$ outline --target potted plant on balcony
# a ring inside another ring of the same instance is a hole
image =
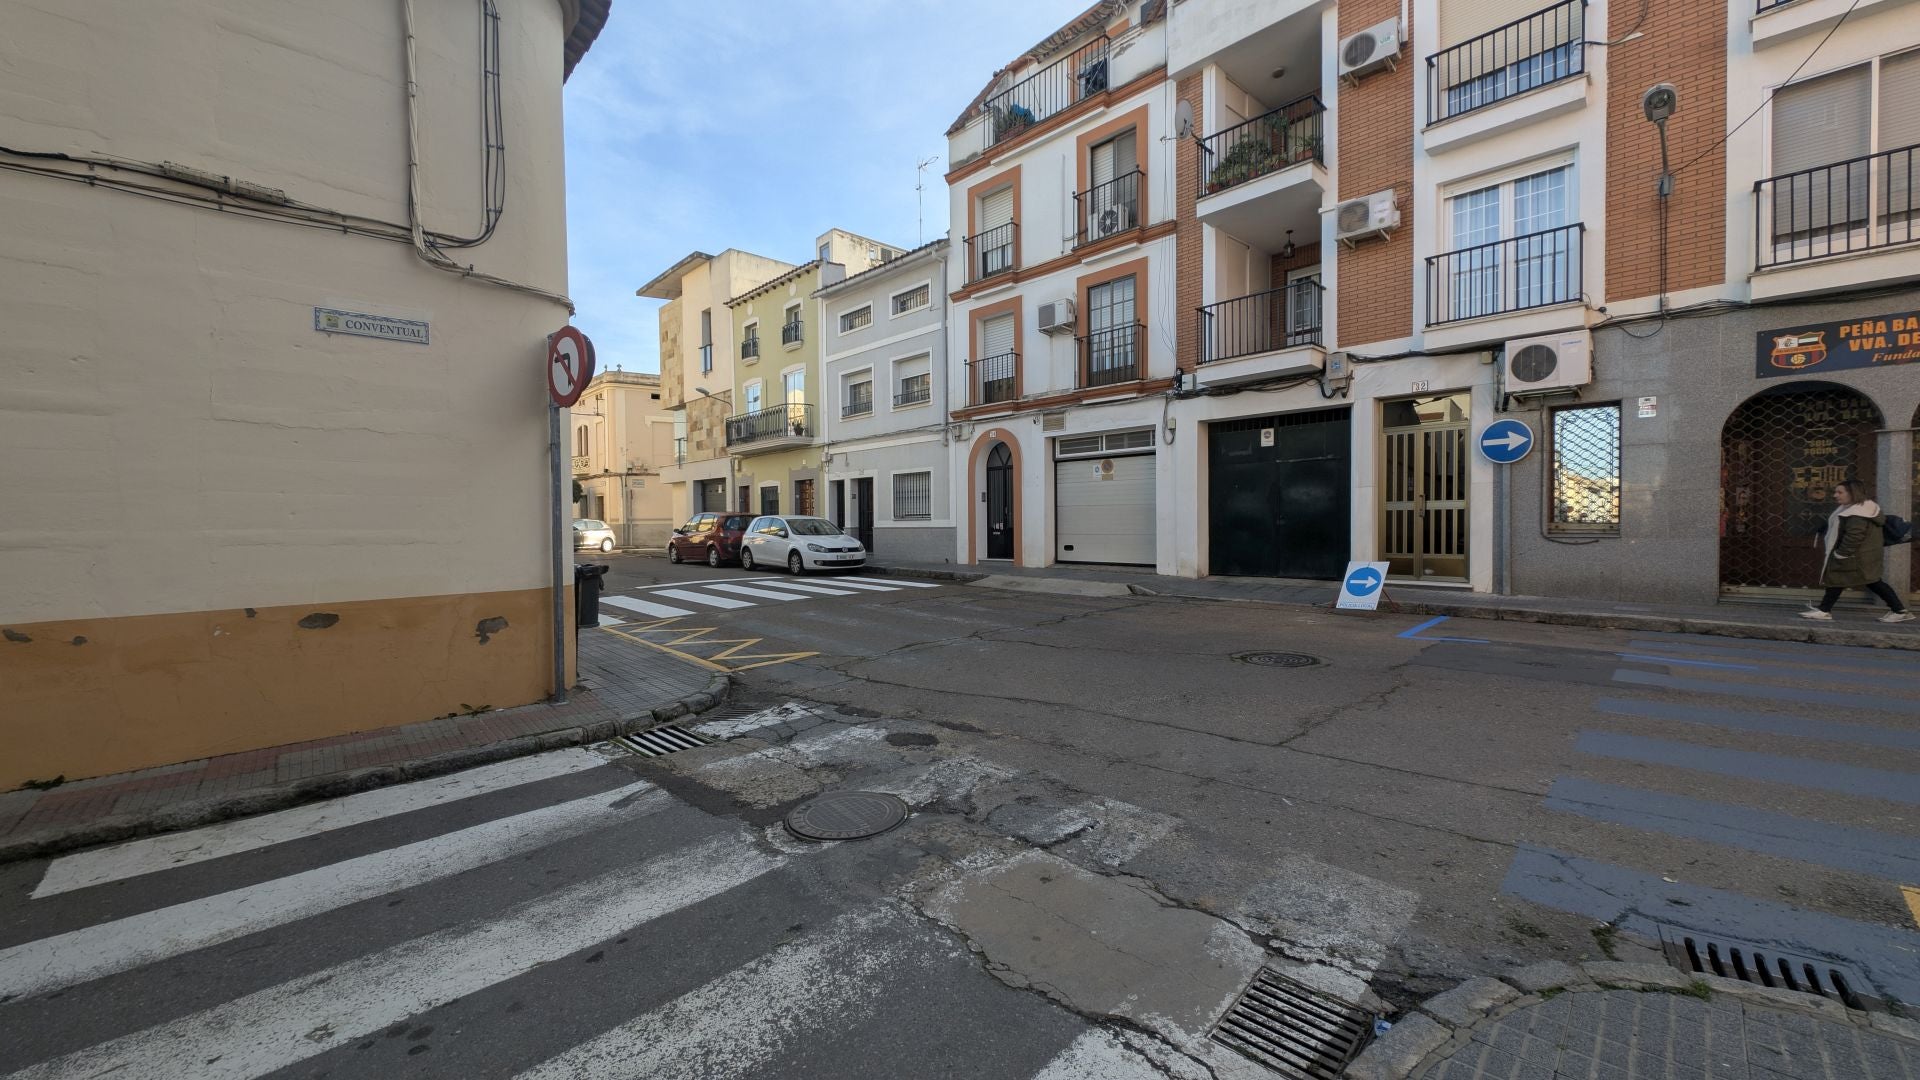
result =
[[[1011,104],[997,117],[996,130],[996,141],[1010,137],[1030,127],[1036,120],[1034,113],[1027,107],[1017,104]]]
[[[1258,139],[1248,139],[1238,143],[1223,156],[1208,176],[1207,193],[1220,191],[1270,171],[1279,156],[1273,147]]]

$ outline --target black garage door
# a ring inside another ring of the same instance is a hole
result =
[[[1216,575],[1265,576],[1338,580],[1343,575],[1350,551],[1350,409],[1337,408],[1208,424],[1210,572]]]

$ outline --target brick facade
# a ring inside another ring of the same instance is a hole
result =
[[[1272,255],[1270,267],[1270,287],[1279,288],[1285,285],[1287,272],[1317,265],[1321,260],[1321,244],[1317,243],[1297,244],[1295,253],[1290,259],[1278,254]]]
[[[1651,4],[1639,38],[1608,48],[1610,93],[1607,106],[1606,301],[1653,296],[1661,291],[1658,179],[1661,171],[1658,131],[1643,115],[1640,95],[1658,82],[1672,82],[1678,90],[1678,109],[1667,125],[1670,159],[1678,174],[1668,210],[1665,288],[1670,292],[1719,284],[1728,277],[1725,262],[1725,147],[1720,141],[1727,128],[1727,6],[1723,3]],[[1626,21],[1608,31],[1621,38],[1632,28],[1633,8],[1620,11]]]
[[[1397,71],[1378,71],[1339,91],[1338,143],[1339,199],[1343,201],[1391,188],[1396,194],[1402,225],[1389,238],[1365,240],[1340,253],[1335,297],[1338,304],[1340,348],[1402,337],[1412,333],[1413,310],[1415,201],[1413,197],[1414,83],[1418,42],[1408,27],[1409,40],[1403,44]],[[1339,6],[1339,33],[1342,38],[1399,15],[1399,0],[1348,0]]]
[[[1203,243],[1196,217],[1196,206],[1200,176],[1200,145],[1196,139],[1181,139],[1175,144],[1176,168],[1175,312],[1176,366],[1179,371],[1191,371],[1197,366],[1199,342],[1194,329],[1195,313],[1203,304]],[[1188,101],[1196,118],[1205,116],[1203,74],[1196,73],[1178,80],[1175,101]]]

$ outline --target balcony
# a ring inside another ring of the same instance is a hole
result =
[[[1920,144],[1761,180],[1755,183],[1756,268],[1765,269],[1830,257],[1920,243],[1920,158]]]
[[[1429,123],[1436,123],[1578,75],[1585,71],[1585,0],[1566,0],[1428,57]]]
[[[1013,402],[1019,398],[1018,382],[1020,357],[1015,351],[966,362],[968,385],[968,405],[977,406]]]
[[[1578,301],[1582,295],[1582,259],[1584,224],[1575,224],[1435,255],[1427,258],[1428,326],[1433,326]]]
[[[1324,290],[1318,281],[1304,279],[1287,286],[1222,301],[1198,309],[1199,377],[1208,385],[1229,384],[1272,377],[1316,373],[1323,370],[1322,310]]]
[[[817,431],[812,404],[796,403],[767,408],[728,418],[726,422],[727,450],[742,456],[811,445]]]
[[[1077,389],[1091,389],[1138,381],[1143,377],[1145,353],[1145,326],[1139,322],[1095,331],[1076,338],[1078,349]]]
[[[981,110],[987,118],[986,145],[990,147],[1016,136],[1080,101],[1107,90],[1109,81],[1109,40],[1103,35],[987,100]]]
[[[686,458],[687,438],[684,436],[673,438],[673,459],[676,466],[684,465]]]
[[[918,386],[909,388],[894,396],[893,401],[894,408],[899,408],[929,403],[931,399],[931,386],[929,382]]]
[[[864,393],[858,393],[851,395],[842,407],[842,418],[847,419],[871,415],[874,407],[871,385],[867,385]]]
[[[782,325],[782,346],[799,345],[803,340],[803,320],[795,319]]]
[[[967,251],[966,284],[970,285],[1017,269],[1018,223],[1011,222],[965,238],[964,243]]]
[[[1297,230],[1303,237],[1319,236],[1319,210],[1329,184],[1324,167],[1324,105],[1316,95],[1308,95],[1201,140],[1201,190],[1195,211],[1200,220],[1264,251],[1278,251],[1285,244],[1287,230]]]
[[[710,373],[713,369],[713,350],[711,344],[704,344],[699,347],[700,364],[702,373]]]
[[[1074,247],[1078,248],[1140,227],[1140,190],[1143,174],[1136,169],[1074,196],[1076,228]]]
[[[742,342],[740,348],[740,358],[744,361],[756,360],[760,354],[759,338],[755,335],[745,338]]]

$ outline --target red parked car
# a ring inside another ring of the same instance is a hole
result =
[[[741,513],[703,513],[674,530],[667,547],[669,562],[678,563],[689,560],[700,560],[715,568],[725,562],[737,561],[744,532],[753,516]]]

